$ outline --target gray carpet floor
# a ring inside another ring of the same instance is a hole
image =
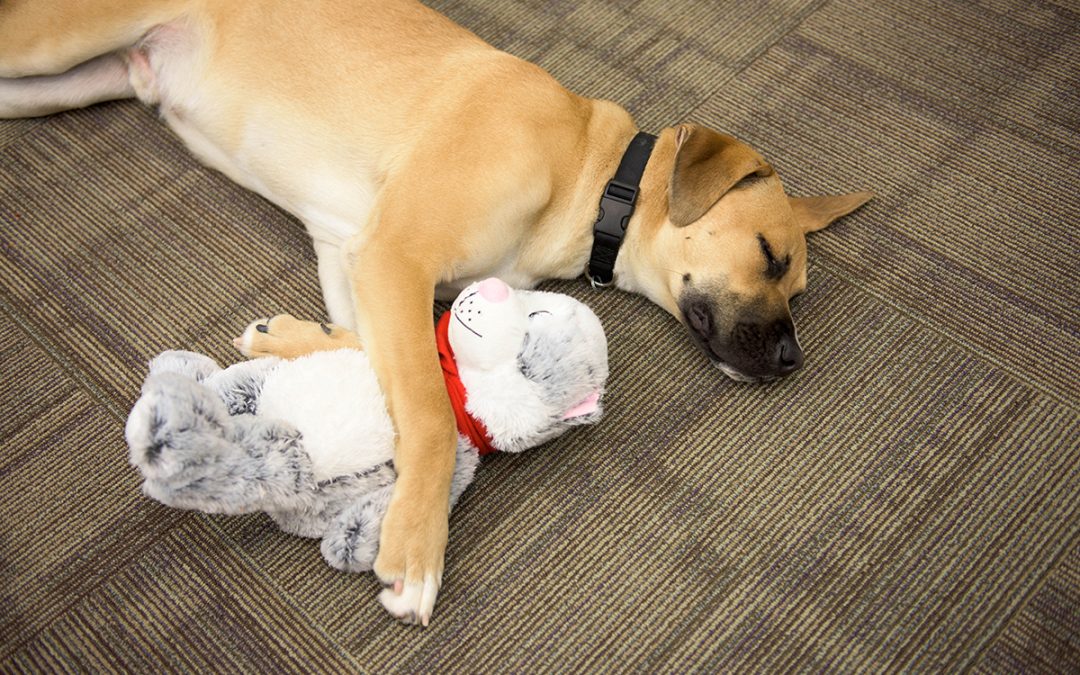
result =
[[[671,318],[639,297],[592,290],[582,281],[546,284],[594,306],[612,339],[607,418],[526,456],[489,458],[452,519],[446,579],[434,624],[425,631],[396,624],[375,604],[376,580],[329,570],[314,543],[282,534],[265,516],[215,517],[167,509],[141,496],[121,431],[151,356],[168,348],[195,349],[232,363],[230,340],[252,318],[281,311],[322,319],[312,248],[296,220],[195,162],[148,108],[126,101],[0,127],[0,671],[588,671],[954,670],[1060,672],[1080,670],[1080,269],[1080,6],[1071,1],[681,0],[432,0],[432,4],[495,45],[546,67],[573,91],[624,103],[647,131],[691,120],[731,132],[763,151],[796,195],[872,188],[876,200],[810,240],[809,290],[793,307],[809,362],[797,375],[766,386],[739,386],[708,367]]]

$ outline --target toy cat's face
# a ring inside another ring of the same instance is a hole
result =
[[[522,295],[497,278],[491,278],[467,286],[459,295],[451,307],[452,315],[449,330],[449,340],[459,367],[491,370],[516,358],[528,329],[528,310],[523,306]]]
[[[600,400],[608,372],[606,340],[598,318],[585,305],[565,295],[534,291],[515,291],[495,278],[473,284],[463,290],[451,308],[449,338],[468,397],[468,410],[485,424],[496,448],[515,453],[555,437],[574,425],[592,423],[600,418]]]

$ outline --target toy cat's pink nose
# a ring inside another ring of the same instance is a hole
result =
[[[479,283],[478,290],[482,298],[493,303],[499,303],[505,301],[509,297],[510,291],[509,286],[498,278],[490,278]]]

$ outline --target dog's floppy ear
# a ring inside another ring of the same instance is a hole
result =
[[[788,197],[797,221],[804,233],[810,233],[824,228],[837,219],[853,211],[863,205],[874,196],[872,192],[859,192],[842,195],[805,197]]]
[[[730,136],[692,124],[682,124],[676,130],[676,153],[669,189],[669,219],[676,227],[683,227],[699,219],[726,193],[738,182],[749,175],[768,176],[774,171],[763,157],[747,145]]]

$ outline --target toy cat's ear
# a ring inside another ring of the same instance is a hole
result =
[[[569,420],[597,412],[599,407],[600,391],[596,390],[580,402],[568,410],[562,417],[563,420]]]

